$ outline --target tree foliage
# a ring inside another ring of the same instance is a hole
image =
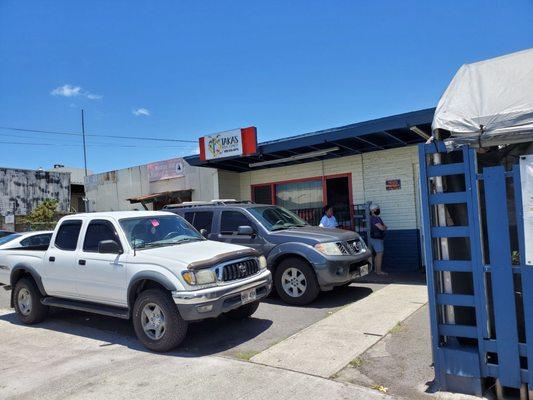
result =
[[[25,222],[29,224],[30,228],[33,230],[40,230],[53,229],[56,224],[57,220],[57,211],[58,201],[54,199],[46,199],[40,204],[25,218]]]

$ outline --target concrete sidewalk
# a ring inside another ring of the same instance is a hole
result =
[[[167,354],[156,354],[144,351],[134,339],[119,337],[113,332],[104,332],[88,327],[80,334],[66,323],[52,320],[36,326],[24,326],[17,324],[11,310],[1,310],[0,315],[0,399],[25,399],[29,398],[50,399],[154,399],[158,398],[186,400],[191,399],[292,399],[299,400],[326,399],[331,400],[342,399],[377,400],[391,398],[376,391],[348,383],[336,382],[318,377],[216,356],[197,357],[180,351]]]
[[[427,302],[427,289],[425,285],[391,284],[371,295],[348,306],[253,357],[252,362],[327,378],[335,374],[377,342],[393,328],[397,323],[402,321],[422,306]]]

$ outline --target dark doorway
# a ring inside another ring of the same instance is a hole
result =
[[[341,177],[326,178],[326,194],[327,204],[333,206],[335,218],[336,218],[340,228],[345,229],[352,229],[352,221],[351,198],[349,178],[346,176]]]
[[[252,198],[255,203],[260,204],[273,204],[272,201],[272,186],[273,185],[269,184],[268,185],[254,186],[252,189]]]

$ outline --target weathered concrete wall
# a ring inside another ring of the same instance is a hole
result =
[[[70,208],[70,173],[15,169],[0,168],[0,215],[5,215],[11,213],[18,215],[27,215],[37,206],[46,199],[55,199],[59,201],[58,208],[58,212],[69,212]]]
[[[110,211],[142,209],[142,204],[129,204],[128,198],[170,191],[175,191],[192,189],[192,200],[210,200],[218,197],[217,170],[208,168],[193,167],[183,161],[183,172],[184,176],[175,178],[149,182],[148,170],[147,165],[137,166],[119,170],[96,174],[87,177],[85,187],[86,197],[89,199],[89,211]]]

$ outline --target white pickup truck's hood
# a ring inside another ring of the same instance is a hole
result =
[[[227,243],[205,240],[169,246],[144,249],[137,250],[136,255],[132,261],[135,262],[145,262],[157,264],[173,271],[180,270],[185,270],[191,264],[211,259],[223,254],[242,251],[247,249],[246,247]]]

